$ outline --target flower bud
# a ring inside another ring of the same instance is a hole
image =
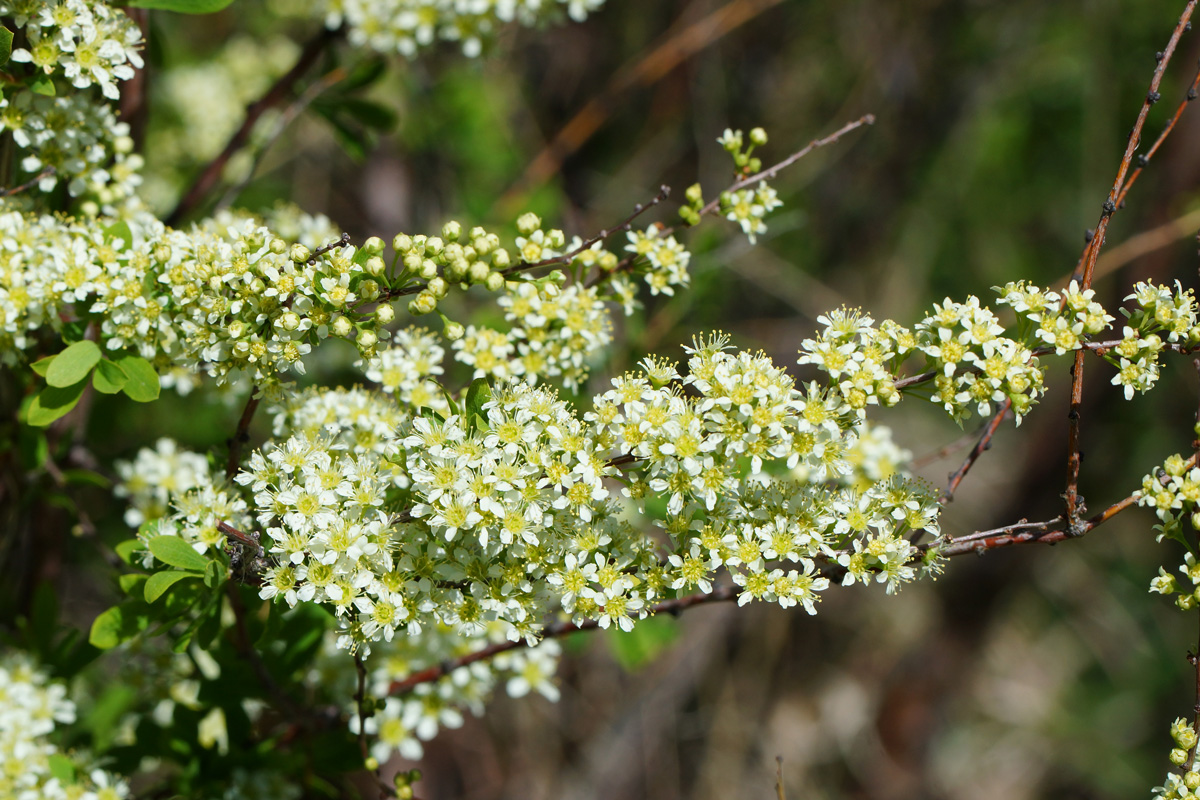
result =
[[[517,219],[516,223],[518,231],[522,236],[529,236],[541,227],[541,220],[537,215],[532,212],[526,212]]]
[[[749,133],[749,139],[751,143],[756,146],[761,146],[767,144],[768,138],[766,131],[761,127],[754,127]]]
[[[424,241],[424,249],[426,254],[436,256],[443,252],[446,243],[439,237],[430,237]]]
[[[688,202],[693,205],[698,205],[702,204],[703,200],[702,188],[700,183],[696,183],[690,186],[689,186],[685,193],[685,197]]]
[[[384,271],[386,266],[384,261],[380,256],[376,255],[367,259],[365,266],[365,270],[370,274],[374,276],[380,276]]]
[[[1200,772],[1193,770],[1189,770],[1183,777],[1184,785],[1190,790],[1194,790],[1200,787]]]
[[[273,237],[269,245],[269,251],[275,255],[283,255],[288,249],[288,245],[281,239]]]
[[[560,229],[553,229],[548,232],[546,237],[547,245],[548,246],[554,249],[560,249],[564,247],[566,242],[564,232]]]
[[[451,341],[455,341],[462,338],[465,333],[464,327],[460,323],[452,321],[447,321],[444,326],[443,333],[446,338]]]
[[[311,251],[305,246],[299,243],[295,243],[290,247],[289,256],[292,261],[296,263],[306,263],[311,256]]]
[[[408,234],[400,233],[393,238],[393,247],[397,253],[408,253],[413,247],[413,239]]]
[[[377,255],[383,252],[385,245],[382,239],[377,236],[370,236],[363,244],[361,249],[372,255]]]
[[[505,287],[506,281],[504,275],[499,272],[492,272],[487,277],[485,284],[486,288],[490,291],[495,292],[501,291]]]
[[[368,279],[361,282],[358,286],[358,294],[365,301],[370,302],[378,299],[381,293],[381,289],[379,283],[372,279]]]
[[[419,273],[422,278],[428,280],[437,276],[438,270],[437,264],[432,259],[426,259],[421,262]]]
[[[475,284],[484,283],[487,279],[490,273],[489,265],[485,262],[481,261],[476,261],[470,266],[467,276],[470,282]]]
[[[451,242],[457,241],[460,237],[462,233],[461,224],[454,220],[448,222],[443,226],[442,233],[443,238]]]
[[[172,258],[172,250],[170,246],[165,244],[157,244],[154,248],[152,253],[154,260],[160,263],[166,263]]]
[[[420,255],[414,252],[410,252],[403,257],[402,263],[406,271],[413,273],[420,273],[424,262]]]
[[[332,334],[339,337],[344,338],[348,337],[353,327],[351,322],[346,316],[339,316],[334,319],[331,328]]]
[[[548,280],[554,284],[561,287],[566,283],[567,277],[561,270],[553,270],[547,277]]]
[[[234,339],[240,339],[245,333],[247,328],[246,323],[240,320],[235,320],[228,325],[228,332],[229,336]]]
[[[495,268],[500,269],[504,269],[512,265],[511,256],[507,250],[502,248],[497,248],[492,255],[492,263]]]
[[[374,347],[378,341],[378,336],[371,330],[362,330],[357,337],[357,343],[361,349],[366,349]]]
[[[1188,755],[1186,750],[1175,748],[1170,751],[1169,758],[1170,762],[1176,766],[1181,766],[1187,762]]]
[[[445,297],[448,292],[448,285],[445,279],[439,277],[435,277],[429,281],[425,291],[429,293],[433,296],[438,299]]]
[[[381,325],[386,325],[392,322],[395,317],[395,311],[391,304],[386,303],[377,307],[374,313],[376,319]]]
[[[437,307],[437,299],[432,295],[426,291],[422,291],[416,298],[409,303],[409,310],[412,315],[421,315],[433,312]]]
[[[291,311],[287,311],[277,319],[276,324],[283,329],[287,331],[294,331],[298,329],[300,325],[300,319],[299,315]]]

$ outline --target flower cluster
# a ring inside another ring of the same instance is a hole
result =
[[[334,29],[346,24],[350,41],[357,46],[365,46],[382,53],[399,53],[409,57],[438,40],[459,42],[466,56],[476,56],[482,51],[483,43],[492,37],[499,26],[514,22],[528,26],[564,10],[574,21],[581,21],[604,4],[604,0],[474,0],[468,3],[461,0],[323,0],[314,6],[324,14],[327,27]]]
[[[377,343],[387,334],[385,314],[357,314],[356,304],[379,297],[382,241],[372,248],[338,247],[316,256],[301,243],[290,245],[252,216],[225,213],[188,232],[169,229],[135,205],[122,220],[86,221],[12,213],[0,214],[0,336],[5,342],[4,358],[11,363],[28,344],[27,334],[44,326],[58,330],[66,319],[96,320],[106,350],[133,352],[153,362],[161,372],[180,365],[225,381],[244,374],[260,384],[277,382],[284,370],[305,371],[301,358],[326,336],[353,339],[363,357],[373,357]]]
[[[86,89],[97,84],[105,97],[115,100],[120,96],[115,81],[132,79],[135,69],[143,66],[139,51],[142,43],[140,29],[129,16],[98,0],[62,0],[53,4],[34,0],[10,0],[0,4],[0,14],[13,17],[16,26],[23,27],[29,46],[12,50],[11,61],[29,64],[46,75],[62,75],[75,89]]]
[[[894,385],[895,375],[899,365],[916,346],[917,340],[911,331],[889,321],[876,329],[874,320],[855,309],[842,308],[818,317],[818,322],[824,326],[817,339],[803,340],[799,353],[798,363],[815,365],[830,377],[832,384],[850,407],[861,411],[868,405],[890,406],[899,402],[900,396]]]
[[[1184,289],[1177,281],[1174,290],[1169,287],[1140,281],[1126,300],[1133,300],[1137,306],[1134,310],[1122,309],[1122,313],[1128,318],[1123,330],[1122,340],[1103,356],[1119,370],[1112,380],[1113,385],[1123,385],[1126,399],[1130,399],[1135,392],[1147,392],[1157,381],[1160,373],[1159,354],[1168,346],[1193,347],[1200,343],[1200,322],[1197,318],[1197,306],[1192,288]]]
[[[1171,725],[1171,734],[1175,747],[1170,751],[1169,760],[1174,766],[1179,768],[1188,767],[1183,773],[1169,773],[1164,784],[1154,789],[1154,795],[1165,800],[1196,800],[1200,795],[1200,768],[1190,762],[1190,756],[1197,744],[1197,735],[1192,725],[1183,718],[1177,718]]]
[[[475,377],[486,377],[503,380],[513,376],[532,384],[556,376],[568,389],[577,389],[590,373],[589,357],[605,348],[612,340],[610,314],[596,287],[584,288],[576,283],[560,291],[554,283],[541,284],[523,282],[511,284],[508,292],[497,301],[505,310],[505,319],[514,326],[506,333],[469,325],[463,338],[453,343],[456,359],[475,368]]]
[[[142,157],[134,153],[127,123],[119,122],[112,108],[106,103],[96,103],[85,94],[75,93],[62,97],[48,97],[26,91],[0,98],[0,130],[8,131],[23,155],[19,162],[22,171],[29,175],[40,175],[36,186],[43,192],[51,192],[62,180],[72,197],[85,198],[94,204],[113,205],[131,197],[141,182]]]
[[[660,294],[673,295],[675,286],[687,287],[689,281],[688,264],[692,254],[672,236],[660,237],[660,226],[654,225],[643,232],[631,231],[628,235],[629,243],[625,250],[646,259],[650,267],[645,274],[645,280],[654,295]]]
[[[552,640],[502,653],[491,659],[458,668],[437,681],[418,685],[410,694],[393,696],[393,685],[422,670],[505,641],[504,626],[493,623],[476,635],[464,635],[445,625],[428,626],[419,633],[374,645],[366,664],[369,671],[367,687],[370,695],[381,699],[373,716],[367,717],[364,728],[372,737],[371,753],[381,764],[395,754],[414,760],[423,757],[423,742],[431,740],[441,728],[461,727],[464,710],[478,716],[498,685],[503,685],[509,697],[520,698],[534,691],[553,702],[559,699],[559,691],[553,679],[561,651],[558,643]],[[330,647],[323,654],[324,670],[316,677],[324,688],[329,686],[330,672],[345,685],[341,696],[350,697],[354,691],[354,668],[343,652]],[[357,732],[362,724],[353,705],[346,705],[352,731]]]
[[[1159,576],[1152,580],[1150,591],[1167,596],[1174,595],[1176,604],[1181,610],[1195,609],[1200,603],[1200,565],[1191,543],[1182,533],[1182,520],[1189,516],[1193,528],[1200,528],[1200,469],[1195,464],[1195,459],[1185,459],[1178,453],[1168,457],[1162,466],[1144,477],[1137,501],[1140,506],[1153,508],[1161,523],[1154,528],[1159,531],[1158,541],[1168,537],[1179,542],[1186,548],[1184,563],[1177,568],[1186,583],[1180,581],[1163,567],[1159,567]]]
[[[47,800],[118,800],[129,796],[129,788],[123,780],[99,768],[81,770],[76,778],[64,778],[62,766],[53,762],[68,759],[49,739],[57,726],[73,723],[76,718],[75,704],[69,699],[64,685],[53,681],[22,656],[7,656],[0,660],[0,796],[8,798],[43,798]],[[76,772],[73,765],[67,772]]]
[[[436,334],[424,328],[410,327],[399,331],[393,336],[389,347],[379,349],[376,356],[366,364],[365,374],[368,379],[378,384],[384,393],[393,394],[400,407],[414,409],[429,408],[443,413],[449,408],[436,377],[444,373],[442,363],[446,352]]]
[[[766,232],[765,215],[782,205],[775,190],[765,181],[746,180],[736,188],[722,193],[719,199],[719,213],[727,219],[738,223],[752,244],[756,243],[756,237]],[[739,177],[751,176],[761,171],[762,165],[760,159],[752,155],[757,146],[766,145],[768,138],[763,128],[753,128],[746,137],[740,129],[736,131],[727,129],[717,141],[732,157]],[[686,214],[684,218],[694,224],[697,220]],[[689,191],[689,199],[696,202]]]

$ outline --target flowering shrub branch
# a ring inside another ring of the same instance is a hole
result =
[[[764,169],[765,129],[713,131],[731,163],[732,183],[707,199],[699,182],[686,189],[677,224],[636,222],[668,199],[667,186],[612,227],[574,238],[530,212],[497,229],[451,220],[434,232],[372,236],[357,244],[328,219],[283,206],[261,215],[222,208],[185,228],[176,226],[207,203],[227,165],[326,52],[342,45],[413,57],[437,41],[456,42],[467,55],[480,55],[503,24],[585,19],[603,0],[465,4],[450,0],[314,3],[325,26],[257,100],[163,221],[139,196],[144,163],[111,103],[141,66],[139,26],[101,0],[0,3],[17,32],[0,118],[27,181],[0,194],[0,356],[26,399],[17,413],[32,465],[65,489],[59,441],[72,427],[81,438],[91,399],[106,394],[151,404],[164,392],[221,391],[247,396],[223,460],[188,451],[166,438],[115,464],[129,538],[115,548],[122,598],[90,627],[91,651],[38,639],[41,654],[68,678],[101,652],[117,648],[169,666],[133,676],[160,705],[132,711],[121,763],[131,771],[180,749],[229,756],[231,731],[258,734],[260,743],[305,737],[305,748],[260,754],[263,762],[231,771],[234,793],[297,798],[297,760],[329,732],[345,760],[329,774],[371,770],[381,796],[411,796],[411,773],[385,783],[379,765],[395,754],[417,759],[424,741],[481,709],[495,688],[557,699],[558,638],[584,630],[630,631],[649,617],[717,602],[767,602],[813,614],[832,585],[880,584],[887,594],[941,572],[948,557],[1032,542],[1051,544],[1084,535],[1135,504],[1155,509],[1160,536],[1185,546],[1184,562],[1150,584],[1188,612],[1200,605],[1200,555],[1181,522],[1200,528],[1200,465],[1176,454],[1144,478],[1141,489],[1089,518],[1079,489],[1083,365],[1088,351],[1115,367],[1111,382],[1127,400],[1156,386],[1164,358],[1200,349],[1200,309],[1191,288],[1138,281],[1126,297],[1120,336],[1091,286],[1110,219],[1182,113],[1186,99],[1148,152],[1134,160],[1148,112],[1198,0],[1189,0],[1162,53],[1097,226],[1068,285],[1058,292],[1018,279],[993,288],[995,300],[944,298],[911,325],[844,307],[828,311],[795,357],[806,378],[715,331],[695,336],[680,362],[654,355],[592,392],[588,382],[614,338],[616,314],[635,315],[645,298],[686,291],[692,255],[683,232],[714,215],[735,223],[752,245],[783,202],[769,182],[805,156],[875,122],[865,114]],[[950,536],[939,517],[1010,415],[1018,426],[1046,394],[1044,358],[1072,357],[1066,507],[1059,517]],[[18,698],[16,717],[40,706],[43,719],[19,735],[0,733],[0,764],[34,752],[29,768],[0,769],[0,795],[122,798],[129,785],[84,754],[64,765],[43,736],[75,716],[62,686],[22,659],[0,660],[0,699]],[[908,398],[927,400],[957,422],[985,419],[974,445],[940,492],[914,476],[877,414]],[[355,386],[299,385],[314,353],[334,338],[354,350]],[[1198,719],[1173,724],[1175,766],[1160,795],[1195,797]],[[178,769],[179,794],[203,795],[204,779]],[[270,436],[252,448],[251,423],[266,414]],[[315,86],[323,90],[348,73],[338,68]],[[286,124],[315,94],[294,103]]]

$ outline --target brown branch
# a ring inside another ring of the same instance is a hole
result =
[[[1130,135],[1112,187],[1104,204],[1100,220],[1081,257],[1080,283],[1085,290],[1091,286],[1096,264],[1110,220],[1124,199],[1125,182],[1150,109],[1160,97],[1158,90],[1163,76],[1180,39],[1188,27],[1198,0],[1189,0],[1174,29],[1164,50],[1156,55],[1157,63],[1146,95]],[[1075,535],[1083,533],[1079,528],[1084,505],[1079,495],[1078,486],[1082,456],[1080,449],[1080,415],[1084,369],[1084,354],[1080,350],[1075,356],[1071,377],[1072,383],[1068,421],[1068,448],[1066,489],[1064,494],[1065,512],[1069,530]],[[1155,144],[1156,149],[1174,126],[1174,119]],[[1130,186],[1135,176],[1130,176]]]
[[[267,110],[283,102],[295,85],[316,62],[328,46],[340,37],[341,30],[324,29],[306,43],[293,67],[276,81],[261,98],[247,106],[244,121],[219,154],[208,163],[165,221],[168,226],[178,226],[183,219],[200,205],[218,182],[227,163],[247,142],[256,123]]]
[[[249,440],[248,430],[257,409],[261,401],[261,396],[257,386],[253,386],[239,421],[235,434],[229,441],[229,451],[226,465],[225,476],[227,480],[232,480],[238,471],[240,464],[241,447]]]
[[[1131,174],[1116,199],[1116,208],[1121,208],[1129,191],[1150,161],[1173,130],[1188,105],[1197,98],[1197,94],[1200,89],[1200,69],[1196,75],[1183,100],[1178,105],[1174,114],[1159,136],[1147,152],[1136,159],[1137,166]],[[1153,86],[1151,92],[1156,91]]]
[[[502,653],[527,647],[527,642],[523,639],[515,642],[510,641],[493,644],[470,653],[421,670],[391,684],[388,692],[389,696],[403,695],[413,691],[417,686],[437,680],[464,666],[490,659]],[[725,602],[735,599],[740,589],[732,585],[714,586],[711,593],[700,593],[665,601],[652,606],[650,610],[651,615],[663,613],[676,615],[692,607],[719,602]],[[541,632],[543,638],[558,638],[580,631],[596,630],[600,627],[597,620],[591,619],[578,623],[564,620],[547,625]]]
[[[978,459],[991,445],[991,441],[1012,406],[1012,401],[1008,398],[986,427],[982,435],[958,469],[950,475],[948,485],[940,500],[941,504],[947,504],[953,500],[955,492],[967,473]]]
[[[9,197],[30,189],[42,179],[55,174],[56,169],[53,165],[48,165],[32,178],[24,183],[16,186],[3,189],[0,189],[0,197]]]
[[[658,193],[646,204],[639,203],[635,205],[633,212],[617,226],[611,229],[603,229],[594,236],[568,252],[558,256],[527,264],[518,264],[501,271],[501,274],[507,275],[516,272],[558,264],[568,264],[578,255],[600,242],[617,233],[629,231],[632,227],[632,223],[644,212],[658,205],[666,199],[671,193],[670,187],[666,185],[661,185]]]

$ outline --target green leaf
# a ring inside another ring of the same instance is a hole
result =
[[[397,120],[397,115],[395,111],[377,102],[356,98],[341,98],[337,104],[339,110],[364,126],[382,131],[388,131],[395,127]]]
[[[123,386],[123,390],[127,396],[138,402],[150,402],[158,399],[160,392],[160,383],[158,374],[147,360],[138,356],[126,355],[115,360],[116,365],[129,377],[127,383]]]
[[[60,753],[53,753],[48,758],[48,765],[50,773],[53,778],[57,778],[59,782],[65,786],[75,784],[75,766],[71,759]]]
[[[336,86],[338,91],[344,94],[371,85],[384,75],[388,65],[387,61],[382,58],[371,58],[357,64],[350,72],[347,78]]]
[[[483,406],[492,400],[492,393],[488,381],[483,378],[475,378],[469,386],[465,402],[464,413],[467,424],[471,429],[477,429],[486,428],[486,413]]]
[[[140,596],[144,594],[143,586],[148,579],[147,575],[140,573],[127,573],[119,576],[118,581],[122,590],[126,595],[133,596]]]
[[[127,564],[132,564],[132,561],[134,552],[145,549],[143,542],[135,538],[125,540],[116,545],[114,549],[118,556]]]
[[[68,387],[60,387],[48,386],[34,397],[27,410],[26,421],[29,425],[37,427],[46,427],[69,412],[78,402],[86,385],[86,379]]]
[[[82,340],[71,345],[61,352],[48,367],[45,376],[47,383],[51,386],[62,388],[71,386],[85,379],[101,358],[101,351],[97,344],[90,340]]]
[[[125,619],[121,606],[114,606],[99,615],[91,626],[89,637],[89,643],[98,648],[104,650],[112,649],[123,641],[122,637],[125,627]]]
[[[202,573],[205,569],[209,560],[197,552],[185,541],[178,536],[162,535],[149,540],[148,547],[151,553],[160,561],[170,566]]]
[[[53,81],[48,77],[43,75],[36,78],[30,85],[30,90],[37,94],[50,97],[54,97],[56,93],[55,87]]]
[[[128,376],[121,367],[114,362],[103,358],[97,365],[96,369],[92,376],[93,384],[97,391],[104,394],[117,394],[122,390],[128,381]]]
[[[51,355],[38,360],[30,364],[31,369],[37,374],[42,377],[45,377],[50,366],[57,356],[55,355]]]
[[[7,63],[10,60],[14,35],[13,33],[5,28],[0,27],[0,65]]]
[[[224,577],[224,566],[221,562],[215,560],[209,560],[203,576],[205,585],[210,588],[215,588],[219,587]]]
[[[163,10],[186,14],[211,14],[222,10],[231,4],[234,0],[129,0],[127,6]]]
[[[131,248],[133,236],[132,232],[128,224],[124,220],[114,223],[103,230],[104,240],[111,245],[119,240],[122,244],[121,251]]]
[[[195,579],[203,576],[195,572],[171,570],[155,573],[149,577],[144,588],[144,598],[149,603],[154,603],[172,586],[179,581],[190,578]]]

